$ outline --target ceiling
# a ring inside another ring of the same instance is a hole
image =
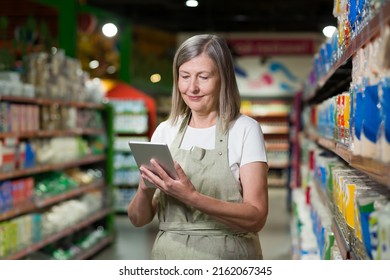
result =
[[[332,14],[334,0],[252,0],[198,0],[199,4],[197,8],[189,8],[185,6],[185,0],[84,0],[87,4],[116,14],[121,17],[129,19],[133,24],[153,27],[170,32],[266,32],[320,32],[325,25],[331,24],[336,25],[336,20]]]

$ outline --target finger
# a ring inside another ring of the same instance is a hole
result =
[[[155,174],[154,172],[147,168],[143,167],[140,168],[142,178],[152,183],[157,186],[159,186],[161,183],[161,179],[158,174]]]
[[[179,178],[183,176],[187,176],[186,175],[184,171],[180,165],[176,160],[174,163],[174,166],[179,177]]]
[[[158,174],[160,178],[164,180],[169,180],[167,179],[171,178],[169,175],[162,167],[158,162],[153,159],[150,161],[154,168],[156,173]]]

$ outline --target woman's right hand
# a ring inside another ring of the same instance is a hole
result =
[[[141,178],[143,177],[141,175],[140,178],[138,189],[142,189],[140,190],[148,192],[151,190],[155,191],[156,190],[148,187],[147,186],[144,181],[146,179]]]
[[[139,182],[138,189],[135,195],[131,201],[128,207],[128,216],[133,225],[139,227],[147,224],[152,221],[155,215],[157,207],[157,202],[154,198],[155,189],[147,187],[142,178],[141,177]]]
[[[151,163],[154,168],[154,173],[149,169],[145,167],[140,167],[141,175],[144,180],[147,180],[157,186],[160,191],[181,201],[186,204],[192,203],[190,201],[197,192],[195,188],[190,180],[178,162],[175,161],[174,164],[178,177],[177,179],[172,178],[162,167],[159,163],[152,158]]]

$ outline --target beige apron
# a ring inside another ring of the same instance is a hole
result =
[[[238,231],[230,228],[207,215],[191,207],[187,206],[178,200],[160,192],[158,196],[159,202],[158,206],[159,230],[152,251],[152,259],[198,259],[202,260],[215,259],[263,259],[258,234]],[[181,142],[185,133],[188,122],[188,118],[183,121],[182,126],[172,144],[170,148],[173,157],[181,166],[195,187],[200,193],[230,202],[242,202],[242,197],[239,186],[230,169],[228,159],[228,133],[221,133],[221,122],[217,120],[215,146],[215,150],[208,150],[197,147],[187,150],[180,149]]]

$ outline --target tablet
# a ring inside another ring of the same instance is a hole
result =
[[[174,162],[167,144],[163,143],[140,142],[138,141],[128,141],[130,148],[139,169],[143,165],[149,169],[153,171],[153,168],[150,162],[152,158],[156,160],[171,177],[175,179],[177,178],[177,174],[174,166]],[[145,184],[150,188],[157,188],[154,184],[144,179]]]

